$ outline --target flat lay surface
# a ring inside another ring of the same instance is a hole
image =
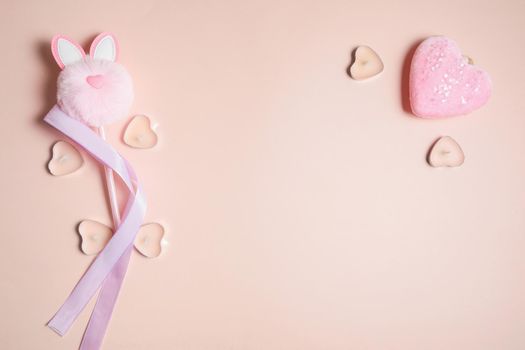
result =
[[[84,219],[111,225],[102,170],[83,152],[82,168],[65,176],[52,176],[47,169],[54,142],[65,138],[41,121],[56,100],[56,80],[59,70],[51,55],[50,42],[55,33],[67,35],[88,49],[93,38],[102,31],[112,31],[120,41],[120,60],[134,80],[135,98],[129,118],[106,127],[109,142],[132,163],[143,185],[149,203],[145,221],[163,224],[168,243],[159,257],[151,260],[134,251],[123,289],[104,342],[104,349],[265,350],[283,349],[452,350],[521,350],[525,348],[525,128],[524,1],[511,0],[495,4],[462,0],[426,1],[169,1],[0,1],[0,28],[4,34],[0,92],[2,98],[1,157],[2,228],[0,263],[1,344],[3,349],[77,349],[94,303],[90,303],[63,339],[45,326],[93,259],[81,252],[77,225]],[[490,74],[494,90],[488,104],[466,116],[432,120],[418,118],[409,113],[408,78],[410,58],[419,42],[431,35],[444,35],[456,41],[465,55]],[[385,70],[367,81],[354,81],[348,75],[352,51],[360,45],[371,47],[382,60]],[[146,115],[156,125],[157,145],[151,149],[130,147],[123,142],[124,129],[133,115]],[[464,153],[464,163],[457,167],[430,167],[426,156],[434,141],[450,135]]]

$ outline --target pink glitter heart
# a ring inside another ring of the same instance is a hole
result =
[[[410,101],[412,112],[417,116],[425,118],[440,118],[467,114],[483,106],[491,96],[491,81],[489,75],[484,71],[468,63],[468,59],[463,57],[459,47],[454,41],[442,36],[429,37],[419,45],[412,59],[409,79]]]

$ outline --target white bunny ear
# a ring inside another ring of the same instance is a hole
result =
[[[117,60],[119,51],[118,43],[114,35],[105,32],[100,34],[96,37],[91,45],[90,50],[90,56],[94,59],[99,59],[113,61],[113,62]]]
[[[53,37],[51,47],[53,55],[57,63],[62,69],[66,66],[75,62],[82,60],[85,55],[85,53],[81,46],[72,40],[62,35],[58,35]]]

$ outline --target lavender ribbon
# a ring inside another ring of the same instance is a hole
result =
[[[87,126],[65,114],[58,106],[54,106],[43,120],[70,138],[83,148],[101,163],[107,166],[121,178],[129,192],[128,198],[121,222],[113,236],[101,252],[97,256],[64,303],[47,325],[61,336],[67,332],[82,310],[100,287],[104,283],[81,346],[84,349],[99,349],[127,268],[135,237],[143,221],[146,207],[146,201],[136,175],[129,163]]]
[[[100,349],[104,337],[121,287],[125,276],[133,248],[131,245],[126,252],[122,256],[114,267],[110,274],[105,279],[84,335],[80,346],[80,350],[89,350]]]

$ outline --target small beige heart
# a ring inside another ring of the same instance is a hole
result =
[[[151,223],[142,225],[136,237],[134,244],[137,251],[146,257],[150,258],[154,258],[159,256],[162,250],[162,241],[164,234],[164,230],[163,226],[157,223]]]
[[[372,77],[377,75],[383,71],[384,67],[382,60],[379,56],[374,50],[367,46],[360,46],[355,50],[354,57],[354,61],[350,68],[350,75],[353,79],[358,80],[364,80]]]
[[[461,166],[464,162],[465,157],[463,152],[461,148],[457,142],[452,138],[448,136],[444,136],[437,140],[432,146],[428,155],[428,162],[431,166],[436,167],[456,167]]]
[[[67,175],[76,171],[83,165],[84,161],[81,155],[77,149],[73,146],[67,142],[63,141],[57,141],[52,147],[52,154],[51,158],[48,163],[48,169],[51,174],[57,176]]]
[[[88,255],[92,255],[96,254],[102,250],[107,243],[111,238],[113,233],[111,228],[103,224],[96,221],[90,220],[84,220],[79,224],[78,228],[78,232],[81,237],[81,249],[84,254]]]
[[[124,133],[124,137],[123,138],[125,143],[133,148],[146,149],[154,147],[157,144],[158,140],[157,134],[155,132],[151,127],[151,123],[148,117],[143,115],[137,115],[130,121]]]

